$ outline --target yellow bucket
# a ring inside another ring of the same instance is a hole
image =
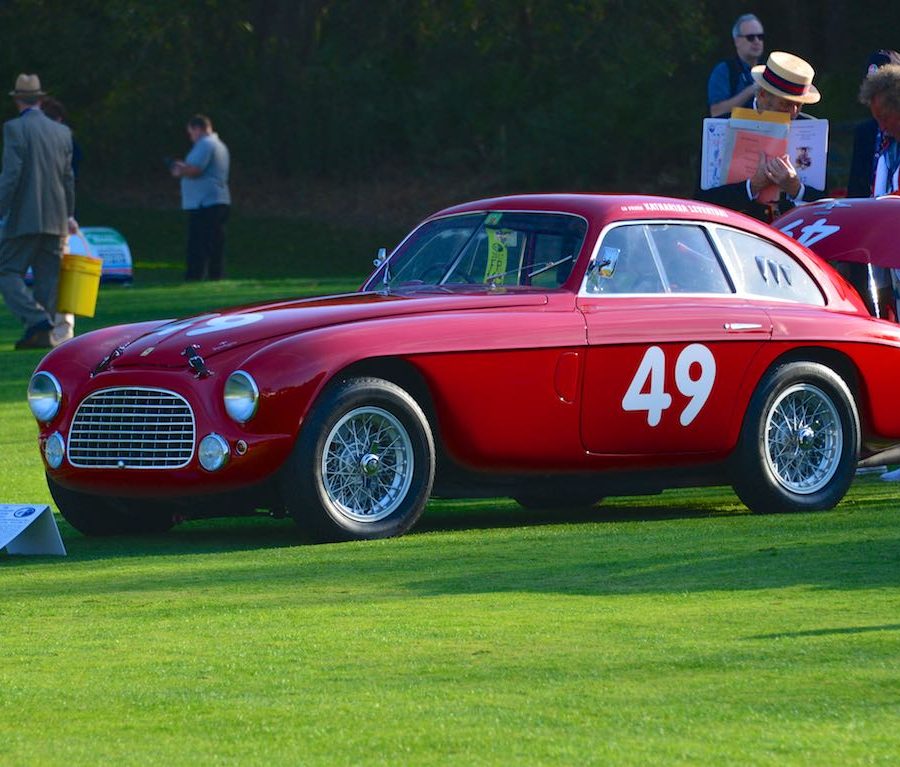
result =
[[[88,256],[64,253],[61,264],[61,270],[58,288],[57,311],[61,313],[71,313],[86,317],[94,317],[102,269],[102,260]]]

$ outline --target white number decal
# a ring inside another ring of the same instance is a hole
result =
[[[169,324],[154,332],[152,335],[157,336],[167,336],[173,333],[179,332],[188,328],[197,323],[218,316],[211,314],[182,321]]]
[[[672,405],[672,396],[665,391],[665,354],[659,346],[648,348],[622,400],[622,408],[626,411],[647,411],[647,424],[653,428],[660,423],[662,412]],[[682,426],[688,426],[696,418],[711,393],[716,373],[715,359],[709,348],[701,344],[690,344],[677,357],[675,368],[675,386],[682,395],[690,398],[679,419]],[[690,375],[694,364],[699,365],[699,375],[695,378]]]
[[[706,402],[712,389],[716,372],[716,363],[711,351],[702,344],[692,344],[685,348],[677,358],[675,370],[675,381],[677,389],[684,395],[690,397],[690,401],[680,415],[680,422],[682,426],[688,426],[695,418]],[[691,367],[695,364],[699,365],[700,370],[699,377],[695,379],[691,377]]]
[[[841,227],[837,225],[831,225],[827,223],[827,218],[821,218],[814,221],[809,225],[802,227],[799,237],[795,233],[796,227],[804,223],[804,219],[799,219],[794,221],[782,228],[783,232],[794,238],[801,244],[809,247],[834,234],[840,231]]]
[[[233,315],[219,316],[209,320],[205,325],[198,327],[187,332],[185,336],[192,337],[225,330],[252,324],[263,319],[263,314],[259,313],[246,313]]]
[[[192,337],[230,329],[254,323],[262,319],[264,315],[260,313],[246,313],[226,316],[211,314],[169,324],[154,332],[155,336],[165,336],[191,328],[185,335]]]
[[[658,346],[648,348],[628,389],[622,401],[622,408],[627,411],[639,411],[646,410],[648,425],[655,427],[660,423],[662,411],[671,406],[672,396],[664,391],[665,363],[664,351]],[[649,391],[645,393],[644,389],[649,380]]]

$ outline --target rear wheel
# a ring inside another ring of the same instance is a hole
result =
[[[740,499],[754,512],[763,513],[824,510],[834,507],[845,495],[853,479],[858,457],[860,441],[859,417],[853,396],[844,380],[828,367],[813,362],[797,362],[784,365],[768,373],[754,394],[746,414],[737,455],[733,486]]]
[[[399,535],[410,529],[422,513],[431,491],[434,476],[435,450],[430,426],[421,408],[405,390],[388,381],[372,378],[357,378],[342,382],[324,393],[313,407],[280,478],[280,487],[284,504],[299,526],[320,541],[382,538]]]
[[[174,520],[171,512],[161,511],[147,502],[118,499],[87,494],[64,488],[48,476],[47,481],[50,492],[61,514],[70,525],[83,534],[89,536],[107,536],[125,534],[149,534],[166,532],[174,526]]]

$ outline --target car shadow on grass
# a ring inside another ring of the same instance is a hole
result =
[[[96,595],[122,592],[182,589],[235,593],[265,585],[273,594],[292,593],[305,600],[341,600],[340,594],[364,594],[367,601],[470,595],[531,593],[579,596],[662,595],[792,588],[850,590],[900,588],[900,537],[892,514],[883,505],[870,514],[859,502],[845,513],[754,516],[736,511],[727,499],[692,512],[689,502],[654,506],[615,504],[585,512],[522,512],[510,502],[438,507],[431,525],[400,539],[304,547],[301,533],[290,520],[238,519],[186,523],[166,535],[88,539],[66,530],[69,559],[0,557],[0,569],[25,567],[21,574],[51,572],[44,567],[54,562],[53,589],[68,594]]]
[[[317,545],[291,520],[274,518],[261,514],[255,517],[222,518],[184,522],[167,533],[100,537],[83,536],[62,520],[59,526],[71,558],[86,560],[118,557],[185,556]],[[416,526],[406,537],[414,539],[424,534],[528,528],[559,527],[596,523],[643,522],[706,518],[748,513],[744,508],[736,510],[727,504],[710,505],[702,509],[691,503],[674,503],[652,506],[642,497],[640,505],[631,505],[625,500],[582,509],[564,508],[536,510],[523,509],[514,502],[503,499],[471,501],[445,502],[427,510]]]
[[[121,558],[139,558],[173,556],[189,556],[296,547],[308,542],[291,520],[275,519],[261,515],[257,517],[223,518],[182,523],[166,533],[134,535],[86,536],[75,530],[63,520],[59,520],[60,532],[68,553],[67,557],[0,557],[0,567],[22,565],[38,561],[46,564]]]
[[[667,520],[713,518],[749,513],[737,501],[726,496],[721,498],[697,500],[678,499],[663,503],[649,501],[647,497],[611,499],[600,505],[584,508],[524,509],[510,499],[488,499],[432,502],[407,538],[414,538],[426,534],[523,528],[560,527],[585,524],[627,522],[662,522]],[[275,518],[262,513],[253,517],[219,518],[181,523],[167,533],[138,535],[84,536],[58,517],[60,530],[69,554],[68,561],[105,559],[121,557],[184,556],[283,548],[315,545],[291,519]],[[35,559],[0,556],[0,566],[14,566],[16,562],[25,563]],[[44,561],[63,563],[66,559],[47,557]]]
[[[704,518],[750,514],[736,499],[729,501],[669,501],[652,503],[642,497],[633,501],[626,498],[610,499],[597,506],[575,508],[563,506],[538,510],[522,508],[513,501],[502,500],[487,506],[482,502],[450,502],[446,508],[438,508],[426,511],[411,534],[439,532],[595,523],[644,522]]]
[[[889,632],[900,631],[900,623],[889,624],[827,628],[790,632],[784,632],[749,636],[744,638],[751,640],[763,640],[817,637],[843,635],[851,635],[878,632]]]

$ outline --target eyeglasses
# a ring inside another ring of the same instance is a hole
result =
[[[741,35],[739,36],[745,38],[749,42],[764,41],[765,35],[763,32],[758,34],[753,34]]]

